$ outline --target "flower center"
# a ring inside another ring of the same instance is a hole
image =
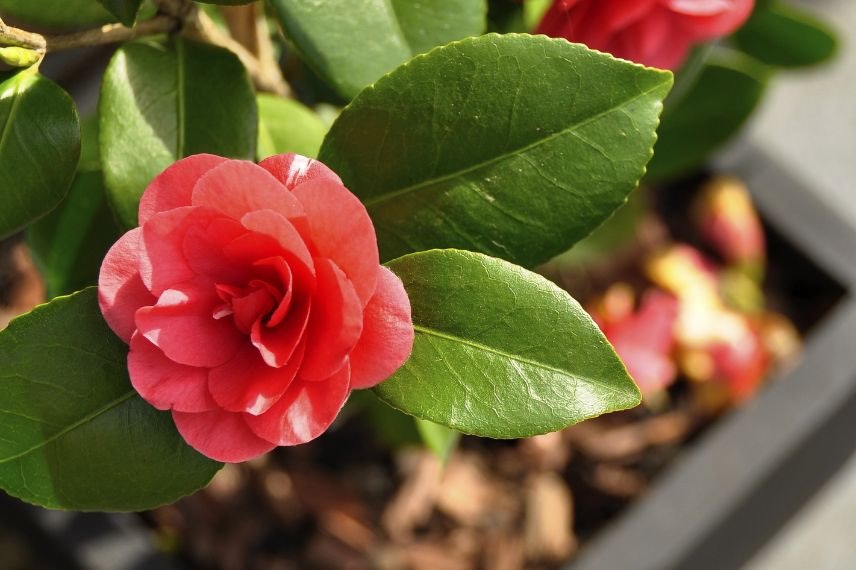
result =
[[[255,263],[259,268],[269,273],[268,279],[256,278],[252,279],[243,287],[227,284],[216,284],[215,289],[223,303],[215,308],[212,316],[218,320],[231,315],[237,328],[248,335],[257,321],[268,327],[275,327],[285,318],[292,300],[291,272],[285,261],[280,258],[270,258]],[[271,281],[278,282],[279,287],[273,285]]]

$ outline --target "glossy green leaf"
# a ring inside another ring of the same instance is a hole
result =
[[[815,65],[826,61],[833,57],[837,50],[838,41],[834,32],[829,26],[809,13],[793,7],[774,4],[765,9],[756,11],[747,23],[734,36],[735,43],[743,51],[766,64],[783,67],[798,67]]]
[[[225,49],[177,37],[167,42],[143,41],[126,44],[116,52],[105,74],[100,103],[100,143],[105,182],[111,202],[121,223],[128,227],[136,226],[138,199],[150,181],[165,168],[179,158],[198,153],[209,153],[235,158],[254,159],[258,120],[254,93],[244,68],[235,56]]]
[[[59,298],[13,321],[0,335],[0,386],[0,487],[13,496],[49,508],[122,511],[146,509],[175,500],[204,486],[221,466],[188,447],[179,436],[168,412],[159,412],[138,397],[129,382],[126,367],[127,346],[108,329],[98,310],[95,287],[70,296]]]
[[[139,10],[143,0],[97,0],[103,5],[105,9],[113,15],[119,22],[128,27],[133,27]]]
[[[525,437],[550,432],[604,413],[633,407],[640,402],[640,394],[617,356],[586,312],[565,292],[542,277],[507,262],[476,253],[453,250],[434,250],[404,256],[387,264],[402,280],[410,298],[416,336],[412,354],[406,364],[388,380],[375,387],[375,392],[390,405],[412,415],[470,434],[499,438]]]
[[[324,123],[313,111],[296,101],[269,94],[259,94],[257,98],[259,117],[259,126],[257,152],[259,160],[272,155],[290,152],[316,158],[327,129]]]
[[[196,0],[199,2],[207,4],[224,5],[244,5],[252,3],[257,0]]]
[[[761,100],[770,69],[736,52],[729,52],[712,55],[694,83],[686,92],[676,106],[668,108],[660,127],[654,156],[648,168],[650,180],[661,180],[676,177],[702,165],[709,156],[736,135]]]
[[[276,10],[283,29],[296,46],[309,65],[344,97],[353,97],[362,89],[414,55],[458,39],[483,33],[486,25],[486,0],[433,0],[429,1],[395,0],[326,0],[322,2],[308,2],[304,0],[269,0]]]
[[[457,42],[417,57],[365,90],[343,111],[325,139],[319,157],[340,175],[348,187],[364,201],[375,223],[382,258],[387,260],[415,251],[450,247],[474,250],[531,267],[544,262],[587,235],[623,203],[644,172],[651,153],[662,102],[672,83],[671,73],[632,64],[563,40],[522,34],[484,36]]]
[[[12,18],[26,24],[55,27],[79,27],[94,26],[116,20],[97,0],[0,0],[0,16],[7,18]]]
[[[31,226],[28,232],[28,242],[41,270],[46,283],[49,298],[72,293],[90,285],[96,285],[101,263],[108,250],[121,234],[107,201],[100,170],[79,172],[66,199],[54,211]]]
[[[0,238],[11,234],[49,212],[65,197],[72,181],[80,152],[80,129],[76,109],[70,97],[56,84],[38,74],[34,67],[13,73],[0,73]]]

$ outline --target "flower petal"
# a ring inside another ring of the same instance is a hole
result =
[[[210,219],[196,207],[186,206],[159,213],[151,217],[142,228],[142,236],[140,244],[140,273],[144,283],[154,295],[159,295],[173,284],[191,280],[195,275],[186,258],[183,251],[184,237],[188,229],[195,224],[206,225]]]
[[[245,214],[258,210],[273,210],[290,221],[301,231],[306,221],[302,205],[276,178],[263,168],[248,161],[230,160],[211,170],[199,179],[193,192],[192,201],[193,205],[206,206],[218,211],[236,220],[240,220]]]
[[[181,159],[170,166],[154,179],[147,188],[140,199],[138,215],[139,225],[143,225],[156,213],[170,210],[178,207],[191,205],[191,198],[193,189],[198,179],[204,174],[229,159],[209,154],[198,154]]]
[[[139,247],[141,232],[140,228],[135,228],[122,236],[111,248],[105,257],[100,270],[98,285],[98,298],[101,311],[108,325],[125,343],[129,343],[136,328],[134,313],[141,307],[154,304],[157,300],[146,287],[141,278],[139,270]]]
[[[293,190],[298,186],[310,180],[322,179],[342,184],[341,179],[330,168],[318,161],[304,156],[292,153],[272,156],[260,162],[259,166],[268,171],[289,190]]]
[[[143,307],[137,311],[135,320],[140,333],[162,350],[167,357],[176,362],[190,366],[207,367],[219,366],[230,360],[246,339],[237,330],[231,319],[214,319],[214,311],[222,303],[212,284],[191,281],[176,285],[164,292],[154,307]]]
[[[318,382],[295,381],[284,395],[265,413],[259,416],[248,416],[247,423],[256,435],[276,445],[298,445],[316,438],[332,424],[347,399],[349,392],[349,367],[346,363],[341,369],[328,379]]]
[[[410,355],[414,339],[414,330],[411,317],[411,306],[402,282],[393,272],[380,265],[377,290],[364,311],[363,320],[363,330],[359,340],[349,357],[351,369],[351,389],[369,388],[388,378],[405,362]]]
[[[300,341],[304,337],[309,320],[312,303],[308,297],[303,296],[293,301],[288,317],[277,326],[270,327],[260,320],[254,323],[251,331],[250,338],[267,365],[277,368],[284,366],[292,360],[292,355],[296,350]]]
[[[217,461],[235,463],[246,461],[261,455],[273,449],[276,445],[255,435],[245,422],[246,415],[219,410],[198,413],[172,412],[177,429],[187,443],[202,454]]]
[[[139,333],[135,333],[131,339],[128,366],[132,385],[142,398],[157,409],[164,410],[171,409],[186,412],[199,412],[217,409],[217,404],[208,392],[208,369],[179,364],[167,358],[162,351]]]
[[[317,286],[306,331],[307,347],[305,357],[298,377],[305,380],[322,380],[331,376],[347,362],[347,357],[359,339],[362,331],[363,311],[361,303],[351,283],[334,262],[325,258],[318,258],[314,261],[316,266]]]
[[[278,401],[291,384],[301,363],[303,352],[303,344],[297,350],[286,366],[279,368],[268,366],[253,346],[247,346],[238,351],[233,359],[221,366],[211,369],[208,375],[208,388],[217,404],[231,412],[246,412],[253,415],[262,414]]]
[[[667,0],[668,8],[682,17],[682,27],[693,36],[694,41],[704,41],[727,35],[733,32],[743,24],[751,14],[754,4],[754,0]]]
[[[289,220],[273,210],[258,210],[245,214],[241,219],[242,225],[248,229],[273,239],[280,246],[281,250],[267,252],[255,255],[255,260],[270,257],[283,256],[288,262],[298,281],[314,281],[314,265],[312,257],[302,236]]]
[[[324,178],[315,178],[295,188],[294,194],[303,205],[308,219],[314,256],[330,258],[342,270],[353,285],[364,307],[375,291],[379,261],[376,234],[371,220],[365,207],[358,198],[341,185]]]

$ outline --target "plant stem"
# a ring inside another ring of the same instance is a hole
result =
[[[53,52],[89,46],[93,46],[132,40],[140,37],[167,32],[176,28],[178,24],[171,16],[161,15],[140,23],[132,28],[128,28],[120,24],[108,24],[99,28],[66,35],[47,37],[47,51]]]
[[[186,30],[189,35],[194,36],[203,41],[226,48],[234,53],[244,65],[257,88],[262,91],[270,92],[289,97],[290,90],[277,66],[276,73],[270,73],[256,56],[229,35],[220,30],[207,14],[200,10],[196,10],[188,17]]]
[[[11,46],[16,46],[30,49],[44,54],[46,47],[46,41],[44,36],[9,26],[0,18],[0,45]]]

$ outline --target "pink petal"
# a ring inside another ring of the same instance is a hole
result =
[[[261,455],[277,446],[260,438],[254,434],[245,421],[247,415],[218,410],[199,413],[189,413],[173,411],[172,415],[179,432],[188,444],[202,454],[217,461],[235,463],[246,461]]]
[[[375,294],[365,308],[363,318],[363,330],[359,340],[349,357],[351,368],[351,389],[369,388],[391,376],[408,358],[412,350],[414,335],[409,298],[400,279],[387,268],[380,266],[378,284]]]
[[[154,295],[159,295],[172,285],[193,279],[196,275],[185,257],[183,247],[185,234],[192,225],[207,225],[211,218],[210,214],[197,207],[187,206],[159,213],[151,217],[142,228],[142,237],[140,247],[140,273],[144,282]]]
[[[154,304],[156,299],[145,286],[140,276],[139,267],[139,246],[141,231],[138,227],[122,236],[111,248],[105,257],[100,270],[98,285],[98,298],[101,311],[108,325],[126,343],[130,342],[132,335],[136,329],[134,314],[141,307]]]
[[[586,11],[586,19],[584,23],[577,20],[575,28],[576,32],[573,40],[584,44],[594,49],[605,49],[609,44],[610,38],[616,33],[635,23],[643,22],[649,17],[649,13],[658,0],[613,0],[606,2],[599,0],[590,4]],[[570,19],[579,18],[579,9],[570,15]]]
[[[255,256],[255,261],[263,258],[281,256],[285,258],[299,282],[314,281],[314,263],[312,257],[302,236],[289,220],[273,210],[259,210],[245,214],[241,219],[242,225],[248,229],[273,239],[281,248],[277,251],[265,249],[262,256],[262,250],[256,250],[259,254]]]
[[[222,365],[232,358],[246,338],[239,333],[231,319],[214,319],[214,312],[222,303],[212,283],[186,282],[172,287],[163,293],[155,306],[140,308],[136,314],[136,322],[139,332],[162,350],[169,359],[188,366],[211,367]]]
[[[247,161],[230,160],[211,170],[199,179],[193,192],[192,204],[209,207],[239,221],[245,214],[259,210],[273,210],[290,221],[302,232],[305,223],[302,205],[278,180],[262,167]]]
[[[663,56],[668,56],[669,69],[680,65],[690,45],[688,40],[684,39],[673,24],[674,15],[660,6],[649,12],[645,19],[638,22],[620,33],[615,39],[615,44],[610,47],[610,53],[622,58],[649,66],[660,67],[664,64]]]
[[[139,332],[132,336],[128,361],[128,367],[132,384],[141,397],[157,409],[164,410],[172,409],[185,412],[200,412],[214,409],[218,406],[209,393],[207,383],[208,369],[192,367],[179,364],[167,358],[160,349],[147,340]]]
[[[311,180],[326,180],[342,184],[341,179],[334,172],[321,162],[301,155],[290,153],[271,156],[258,164],[270,173],[290,190],[294,190],[298,186]]]
[[[172,164],[152,181],[140,199],[138,217],[140,227],[144,224],[156,213],[173,209],[178,207],[191,205],[191,198],[194,185],[201,176],[228,159],[208,154],[197,154],[182,159]]]
[[[208,386],[213,397],[220,406],[229,411],[236,412],[246,412],[253,415],[258,415],[265,412],[278,401],[291,384],[301,363],[303,352],[302,346],[297,350],[287,365],[281,368],[275,368],[267,365],[253,346],[247,346],[239,351],[232,360],[221,366],[211,369],[208,378]]]
[[[754,0],[667,0],[668,8],[681,17],[681,25],[693,38],[696,42],[709,40],[727,35],[737,30],[750,17],[754,4]]]
[[[277,368],[284,366],[292,360],[292,355],[297,348],[300,340],[304,338],[308,323],[312,305],[311,300],[307,297],[302,297],[295,300],[287,318],[276,326],[270,326],[260,321],[253,324],[250,336],[252,342],[264,360],[269,366]]]
[[[259,416],[249,416],[247,422],[256,435],[277,445],[298,445],[316,438],[332,424],[347,399],[349,392],[349,368],[346,364],[333,376],[323,381],[313,382],[295,381],[284,395],[265,413]]]
[[[379,258],[375,231],[371,220],[363,204],[343,186],[329,180],[316,178],[301,185],[294,190],[294,194],[303,205],[308,219],[314,256],[330,258],[342,270],[353,285],[364,307],[375,291]]]
[[[306,333],[307,343],[305,358],[298,376],[305,380],[322,380],[331,376],[347,362],[348,355],[353,349],[360,337],[362,329],[363,311],[361,303],[352,285],[345,275],[331,260],[324,258],[316,258],[317,287],[313,302]]]
[[[248,263],[233,263],[223,255],[224,250],[228,245],[249,232],[240,223],[232,219],[223,217],[214,219],[209,222],[190,225],[184,234],[181,244],[181,253],[186,265],[193,274],[204,276],[217,283],[243,283],[250,272]]]

